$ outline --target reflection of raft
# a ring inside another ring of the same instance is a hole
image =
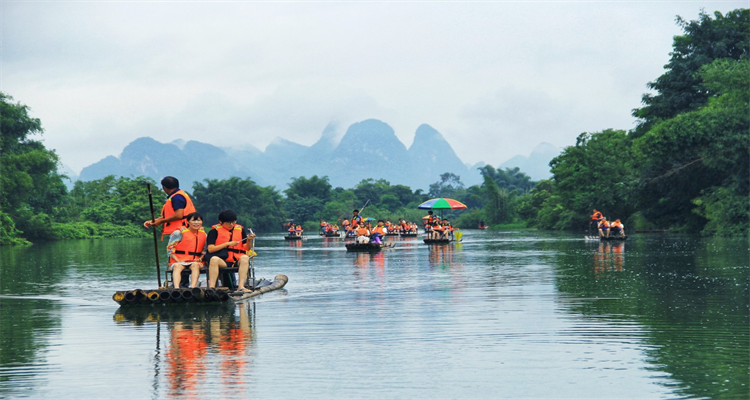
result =
[[[382,244],[373,243],[348,243],[345,245],[348,252],[377,252],[381,250]]]
[[[286,239],[284,240],[301,240],[302,238],[302,236],[291,235],[287,235],[283,237]]]
[[[399,234],[401,235],[399,236],[404,237],[417,237],[418,235],[418,233],[416,232],[403,232]]]
[[[627,238],[627,236],[612,236],[606,237],[602,236],[601,238],[600,236],[600,240],[607,241],[611,241],[626,240]]]
[[[134,325],[143,325],[149,323],[183,321],[206,321],[215,318],[230,318],[234,313],[236,308],[234,302],[227,302],[199,307],[185,306],[179,307],[175,306],[167,307],[119,307],[112,318],[118,323],[131,323]]]
[[[277,275],[272,282],[265,280],[261,280],[253,291],[242,292],[238,291],[232,291],[227,288],[216,288],[212,289],[204,288],[188,288],[166,289],[144,290],[138,289],[127,291],[117,291],[112,297],[113,300],[122,306],[149,305],[185,303],[200,304],[217,304],[243,300],[248,298],[257,296],[264,293],[282,288],[288,282],[288,278],[284,275]]]
[[[322,234],[321,235],[321,236],[330,237],[340,237],[340,233],[337,231],[333,231],[335,232],[326,232]]]
[[[424,243],[427,244],[433,244],[437,245],[442,244],[448,244],[454,241],[451,239],[424,239]]]

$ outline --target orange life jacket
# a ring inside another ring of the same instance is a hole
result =
[[[230,241],[242,241],[242,236],[243,228],[241,225],[235,224],[234,228],[230,231],[220,224],[218,224],[213,226],[213,227],[218,233],[216,241],[213,245],[220,245]],[[228,256],[225,261],[228,263],[237,261],[241,255],[247,254],[247,248],[245,247],[245,243],[238,243],[237,245],[228,247]]]
[[[599,222],[599,228],[608,228],[610,227],[609,223],[605,220]]]
[[[379,233],[382,235],[386,235],[386,232],[384,228],[385,227],[377,226],[373,229],[372,233]]]
[[[183,212],[183,219],[168,222],[162,225],[162,236],[169,235],[180,228],[187,226],[185,218],[188,215],[196,211],[191,199],[184,190],[178,190],[170,194],[162,209],[162,218],[167,218],[173,215],[175,211],[172,206],[171,198],[180,193],[186,200],[186,206]]]
[[[174,257],[181,262],[196,261],[200,261],[203,249],[204,249],[207,235],[202,227],[195,235],[189,228],[183,228],[181,231],[182,239],[177,244],[174,249]]]
[[[356,234],[360,236],[368,235],[368,230],[366,227],[362,226],[360,227],[358,227],[356,231]]]
[[[593,213],[591,217],[592,220],[598,220],[602,218],[602,213],[598,211],[594,213]]]
[[[622,227],[622,223],[620,222],[615,221],[610,224],[610,227],[614,228],[618,228]]]

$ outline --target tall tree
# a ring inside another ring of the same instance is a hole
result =
[[[271,187],[261,187],[250,179],[241,179],[236,176],[226,180],[216,180],[208,179],[204,180],[205,184],[196,182],[193,186],[193,199],[199,212],[203,213],[205,225],[211,225],[218,222],[218,215],[222,210],[231,209],[237,213],[239,223],[246,227],[250,227],[259,231],[275,231],[282,224],[281,195]]]
[[[750,48],[750,9],[736,9],[723,15],[718,11],[712,16],[701,11],[698,20],[689,22],[679,17],[675,18],[685,34],[674,37],[673,48],[669,62],[665,66],[666,72],[647,86],[657,93],[642,96],[643,107],[633,110],[633,115],[639,119],[639,124],[633,133],[633,137],[640,137],[658,122],[674,117],[680,113],[694,110],[706,104],[712,93],[710,88],[706,87],[699,74],[700,68],[718,59],[729,59],[733,60],[748,59]]]
[[[645,215],[663,226],[677,226],[689,230],[709,229],[705,233],[736,234],[746,234],[748,230],[748,183],[750,179],[748,145],[750,141],[750,116],[747,111],[750,107],[750,60],[717,60],[701,69],[700,75],[704,86],[713,93],[707,105],[659,123],[634,142],[634,154],[640,176],[639,205]]]
[[[13,98],[0,91],[0,217],[3,221],[3,227],[15,232],[15,227],[21,230],[27,238],[35,238],[36,227],[49,227],[53,217],[68,192],[58,171],[59,158],[54,151],[46,149],[41,142],[30,138],[31,134],[41,135],[43,131],[40,119],[29,117],[29,108],[19,103],[12,103]],[[0,239],[4,237],[9,238],[8,233],[0,235]],[[11,227],[8,218],[15,223]]]

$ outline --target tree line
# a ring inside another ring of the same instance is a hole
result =
[[[552,178],[535,182],[518,169],[497,169],[489,165],[479,168],[483,184],[465,187],[458,176],[447,171],[425,191],[381,180],[365,179],[352,188],[333,187],[326,176],[295,177],[282,192],[273,187],[262,187],[249,179],[204,180],[182,188],[188,191],[210,226],[223,208],[236,210],[240,222],[260,232],[280,230],[284,221],[293,220],[314,231],[321,220],[336,222],[351,215],[352,209],[366,207],[362,214],[380,219],[419,221],[424,212],[416,206],[433,197],[450,197],[467,204],[468,210],[443,212],[457,227],[476,227],[481,220],[492,226],[568,230],[585,230],[592,208],[600,209],[608,218],[620,218],[632,229],[667,229],[711,235],[747,235],[750,218],[750,129],[750,40],[750,11],[742,8],[722,15],[701,13],[695,22],[676,18],[684,33],[675,37],[665,73],[647,85],[653,92],[642,96],[643,106],[632,111],[638,125],[630,131],[612,129],[581,133],[573,144],[550,162]],[[148,236],[140,224],[151,216],[145,182],[158,186],[151,178],[108,177],[90,182],[78,181],[69,192],[58,169],[59,157],[33,137],[43,134],[41,120],[29,116],[29,108],[0,92],[0,245],[27,243],[31,240]],[[159,190],[155,203],[158,212],[164,199]]]

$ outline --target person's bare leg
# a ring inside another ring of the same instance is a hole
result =
[[[179,288],[181,283],[181,273],[185,267],[181,264],[177,263],[173,265],[172,277],[173,287],[175,288]]]
[[[239,290],[245,289],[245,281],[246,283],[249,267],[249,257],[246,255],[242,255],[238,261],[239,270],[238,273],[239,276],[238,289]]]
[[[194,262],[190,264],[191,274],[191,282],[189,287],[191,288],[195,288],[197,286],[200,275],[200,271],[201,263],[199,262]]]
[[[220,267],[226,267],[227,265],[225,261],[218,257],[211,257],[209,264],[209,280],[208,284],[209,288],[214,288],[216,284],[218,277]]]

